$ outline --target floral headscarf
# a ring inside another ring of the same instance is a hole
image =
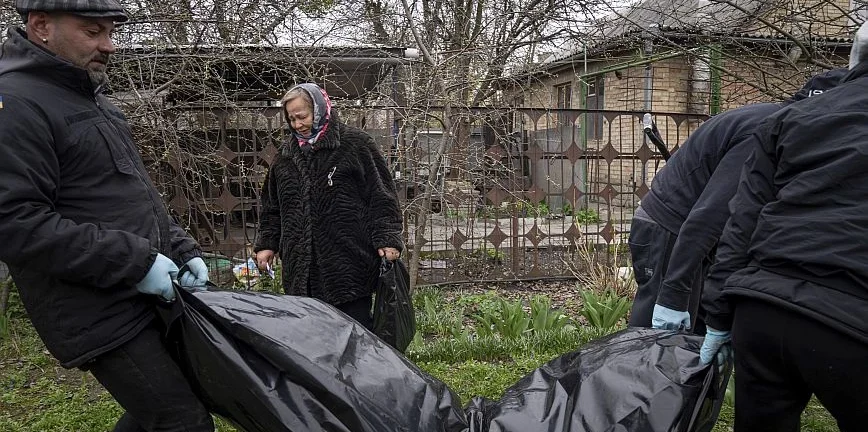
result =
[[[310,135],[305,136],[292,129],[293,134],[297,139],[299,146],[303,148],[311,148],[316,149],[315,145],[325,134],[328,128],[331,117],[331,103],[328,95],[324,89],[313,83],[303,83],[295,86],[284,97],[282,102],[284,106],[288,101],[287,97],[296,89],[304,90],[310,97],[313,102],[313,122]]]

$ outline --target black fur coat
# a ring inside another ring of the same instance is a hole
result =
[[[282,281],[286,294],[315,297],[334,305],[358,299],[371,293],[379,274],[378,248],[387,247],[402,249],[402,216],[391,174],[373,139],[360,129],[346,125],[332,118],[329,128],[314,150],[300,149],[295,138],[290,138],[271,167],[263,189],[261,217],[256,251],[270,249],[280,256],[282,263]]]

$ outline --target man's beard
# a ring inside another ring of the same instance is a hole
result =
[[[95,88],[99,88],[105,85],[108,81],[108,77],[105,71],[99,71],[88,69],[87,73],[92,84]]]
[[[109,60],[109,56],[106,54],[101,54],[92,60],[102,63],[95,68],[87,68],[89,78],[94,87],[98,89],[108,83],[108,77],[106,71],[106,65]]]

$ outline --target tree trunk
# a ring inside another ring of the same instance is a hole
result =
[[[442,163],[443,158],[450,146],[452,130],[452,124],[451,120],[452,110],[451,103],[447,102],[444,107],[443,120],[443,127],[444,133],[435,155],[433,164],[429,168],[429,173],[426,184],[426,189],[423,195],[422,201],[416,212],[415,231],[413,250],[410,260],[410,266],[409,271],[411,292],[415,289],[419,267],[421,248],[424,241],[424,232],[431,209],[432,198],[436,188],[435,185],[437,174]]]

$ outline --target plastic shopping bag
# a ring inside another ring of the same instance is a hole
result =
[[[409,284],[409,274],[403,262],[399,260],[389,261],[383,258],[377,287],[374,294],[373,329],[374,333],[393,347],[400,351],[404,352],[412,340],[416,332],[415,312],[412,302]]]

